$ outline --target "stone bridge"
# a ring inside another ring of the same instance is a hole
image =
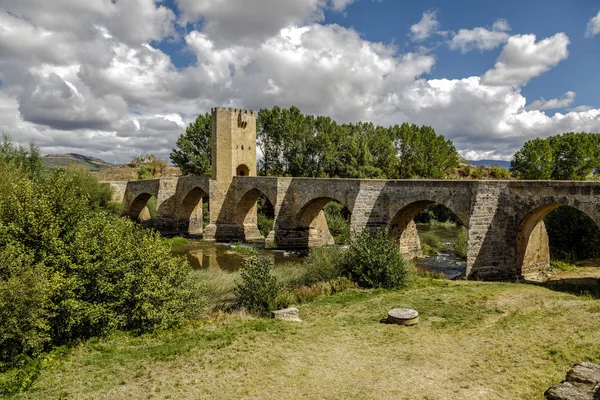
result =
[[[573,207],[590,216],[596,223],[600,223],[600,182],[544,181],[409,180],[317,179],[299,178],[234,176],[226,189],[206,175],[141,181],[110,182],[115,189],[115,199],[121,201],[127,215],[137,219],[152,196],[157,200],[156,217],[150,221],[151,225],[166,235],[187,234],[203,234],[204,240],[231,241],[251,241],[263,238],[257,228],[256,201],[263,195],[273,206],[275,217],[274,230],[265,238],[267,244],[279,248],[304,248],[333,243],[322,210],[329,201],[336,201],[344,205],[351,214],[350,223],[353,230],[385,228],[398,240],[404,254],[411,256],[418,254],[420,248],[413,221],[417,213],[431,204],[441,204],[455,213],[463,223],[468,232],[467,277],[474,279],[513,279],[548,265],[548,244],[542,220],[549,212],[562,205]],[[210,223],[202,230],[202,203],[210,200]]]
[[[339,202],[349,211],[351,230],[386,228],[398,242],[402,252],[410,257],[420,254],[420,245],[413,218],[428,205],[441,204],[456,214],[468,232],[466,276],[471,279],[514,279],[549,265],[548,240],[543,222],[544,217],[551,211],[563,205],[578,209],[600,224],[600,182],[542,181],[411,180],[325,179],[256,176],[256,124],[254,112],[245,110],[214,108],[212,112],[212,176],[192,176],[141,181],[113,182],[115,201],[122,203],[125,214],[168,235],[202,235],[205,240],[230,241],[251,241],[264,239],[257,227],[257,200],[262,197],[272,204],[275,218],[274,229],[264,238],[266,245],[281,248],[305,248],[333,243],[323,212],[324,206],[331,201]],[[210,223],[203,229],[203,202],[209,202]],[[156,214],[150,218],[147,205],[151,198],[156,198]]]

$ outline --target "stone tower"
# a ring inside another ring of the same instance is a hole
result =
[[[256,176],[256,119],[254,111],[228,108],[212,108],[212,179],[222,182],[230,181],[233,176]]]

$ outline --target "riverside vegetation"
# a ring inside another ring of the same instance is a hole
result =
[[[0,156],[0,172],[4,177],[0,190],[0,394],[20,398],[289,398],[300,397],[333,398],[537,398],[576,361],[600,362],[596,336],[600,325],[600,288],[557,287],[564,291],[507,283],[453,282],[418,276],[385,233],[349,235],[342,220],[348,219],[340,205],[328,206],[328,224],[338,242],[349,243],[347,252],[337,248],[313,249],[301,265],[272,266],[265,260],[253,257],[240,272],[192,271],[183,259],[170,256],[170,246],[181,240],[166,240],[128,220],[117,217],[108,192],[84,171],[68,168],[48,174],[41,170],[37,147],[19,148],[5,138]],[[400,171],[420,171],[423,177],[439,173],[421,165],[412,169],[409,157],[397,164],[368,164],[387,153],[369,150],[381,145],[376,127],[362,124],[340,128],[338,134],[349,136],[347,147],[358,155],[342,163],[346,174],[378,178],[390,165]],[[282,167],[289,173],[328,159],[327,152],[298,165],[300,149],[289,140],[263,144],[267,153],[291,156],[289,163],[271,158],[264,172]],[[339,130],[331,121],[303,118],[293,109],[262,114],[264,120],[279,133],[319,126]],[[400,306],[415,308],[421,312],[421,324],[408,330],[378,323],[388,309]],[[293,324],[260,318],[274,308],[301,304],[303,323]],[[401,126],[398,147],[419,136],[434,140],[429,127]],[[432,250],[443,250],[443,245],[433,238],[425,238]],[[453,248],[457,252],[466,247],[466,235]],[[444,221],[441,210],[428,209],[437,220]],[[397,386],[397,376],[403,376],[408,385]],[[264,231],[272,224],[267,216],[262,222]],[[317,176],[330,167],[317,167]],[[140,171],[140,179],[150,175],[147,171]]]

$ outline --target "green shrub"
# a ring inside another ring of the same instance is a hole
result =
[[[348,219],[349,216],[347,211],[342,204],[335,202],[330,202],[325,206],[324,211],[329,231],[333,237],[336,244],[339,245],[347,244],[350,236],[350,223]]]
[[[252,246],[246,245],[240,242],[234,244],[231,248],[232,251],[238,254],[245,255],[257,255],[258,251],[256,247]]]
[[[274,224],[274,220],[273,218],[269,218],[268,216],[264,214],[259,212],[257,215],[257,225],[259,230],[262,235],[266,238],[271,231],[273,230]]]
[[[437,254],[438,250],[440,249],[441,245],[440,239],[432,233],[430,232],[425,232],[424,234],[420,235],[420,241],[422,246],[428,246],[435,253],[433,254]]]
[[[147,164],[141,164],[138,170],[137,175],[138,179],[141,180],[146,180],[153,179],[154,177],[155,171],[153,167],[151,165]]]
[[[413,271],[412,265],[404,259],[395,241],[389,237],[387,230],[379,230],[373,233],[366,229],[354,236],[351,241],[349,249],[344,259],[342,270],[346,276],[361,287],[370,288],[380,287],[389,288],[396,288],[408,285]]]
[[[466,229],[462,227],[459,232],[456,241],[454,245],[454,252],[458,258],[466,260],[467,256],[468,236]]]
[[[236,298],[236,305],[259,315],[268,316],[271,310],[276,309],[277,305],[276,301],[280,288],[276,278],[271,273],[272,263],[270,260],[257,257],[252,257],[244,262],[240,271],[240,276],[241,280],[237,282],[234,290],[234,294]]]
[[[189,279],[190,267],[184,259],[171,257],[169,247],[158,234],[143,229],[133,222],[106,212],[108,193],[87,173],[78,170],[60,169],[32,180],[26,172],[9,164],[0,164],[0,244],[0,369],[9,369],[22,354],[34,358],[51,347],[106,333],[116,329],[143,332],[177,325],[188,315],[199,310],[197,286]]]
[[[183,237],[171,237],[173,238],[164,239],[164,243],[168,244],[170,246],[180,246],[189,244],[189,240]]]
[[[490,172],[490,176],[495,179],[500,179],[504,180],[510,178],[511,174],[509,170],[505,168],[494,165],[491,168]]]
[[[310,285],[319,282],[331,281],[341,276],[343,272],[342,269],[343,260],[345,251],[336,247],[322,247],[320,248],[312,248],[307,256],[303,261],[303,266],[305,270],[303,282],[304,285]]]

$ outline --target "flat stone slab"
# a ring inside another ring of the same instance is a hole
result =
[[[415,310],[407,308],[396,308],[389,311],[387,321],[390,323],[402,325],[407,326],[416,325],[419,321],[419,313]]]
[[[587,362],[583,362],[573,366],[568,372],[566,376],[566,380],[549,388],[544,394],[546,400],[596,400],[600,398],[600,366]]]
[[[282,309],[280,310],[272,311],[272,318],[288,321],[300,322],[299,313],[297,308],[292,307],[290,308]]]

